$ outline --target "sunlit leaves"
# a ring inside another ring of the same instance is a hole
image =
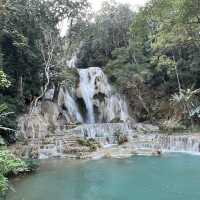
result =
[[[6,88],[4,87],[8,88],[9,87],[11,83],[10,82],[7,78],[6,74],[1,70],[0,71],[0,88]]]

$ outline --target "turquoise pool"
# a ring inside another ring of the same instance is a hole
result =
[[[13,180],[13,186],[17,192],[10,191],[7,197],[7,200],[200,200],[200,157],[196,156],[177,154],[168,154],[160,157],[133,157],[129,159],[113,160],[106,159],[94,161],[80,161],[58,160],[42,161],[40,170],[33,175],[18,179]]]

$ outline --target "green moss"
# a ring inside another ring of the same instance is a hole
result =
[[[111,120],[110,123],[123,123],[123,121],[119,118],[115,118]]]
[[[89,147],[89,148],[91,152],[96,151],[99,147],[100,149],[100,144],[95,141],[95,140],[91,138],[92,139],[83,140],[81,139],[77,140],[78,144],[82,146],[86,146]]]
[[[119,146],[120,145],[121,145],[127,142],[128,142],[128,140],[127,136],[126,136],[122,133],[120,131],[116,131],[114,135],[115,135],[116,140]]]

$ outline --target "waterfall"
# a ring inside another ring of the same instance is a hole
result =
[[[94,76],[91,76],[91,75],[88,70],[82,69],[80,71],[79,69],[80,81],[81,94],[86,106],[87,112],[87,117],[86,122],[89,123],[94,123],[95,121],[93,105],[93,98],[95,89],[94,86]]]
[[[87,112],[87,116],[86,123],[88,123],[92,124],[96,122],[100,123],[105,122],[110,122],[115,119],[119,119],[121,121],[127,121],[129,118],[128,111],[125,99],[123,99],[120,95],[115,92],[109,84],[106,76],[103,72],[101,68],[95,67],[90,67],[92,68],[84,69],[80,69],[79,72],[80,79],[79,88],[77,89],[78,93],[78,97],[83,98],[86,108]]]
[[[62,106],[63,105],[64,105],[68,112],[66,113],[64,112],[65,115],[69,116],[70,119],[80,123],[83,123],[83,119],[80,113],[77,105],[74,99],[69,93],[68,88],[67,90],[66,86],[63,86],[60,90],[59,94],[58,103],[58,104]]]
[[[87,69],[78,69],[79,75],[79,85],[76,89],[76,93],[77,97],[83,99],[86,110],[86,113],[80,113],[79,109],[79,105],[77,104],[75,95],[71,95],[68,90],[66,83],[60,88],[58,100],[58,106],[63,107],[67,110],[65,111],[64,109],[63,113],[68,122],[75,122],[91,124],[98,123],[108,123],[114,120],[118,122],[126,122],[129,118],[128,110],[125,98],[121,97],[118,93],[114,92],[114,91],[108,82],[106,75],[103,72],[101,68],[96,67],[92,67]],[[45,99],[49,100],[53,100],[54,89],[49,89],[45,95]],[[86,118],[84,120],[83,118],[86,114]]]

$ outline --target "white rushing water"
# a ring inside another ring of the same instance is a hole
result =
[[[80,113],[77,105],[73,97],[70,95],[66,86],[63,86],[60,90],[59,94],[58,103],[60,105],[64,105],[67,110],[67,115],[70,116],[71,120],[70,118],[69,121],[72,120],[76,121],[77,122],[83,123],[83,119]]]
[[[198,135],[179,135],[175,136],[160,136],[158,140],[159,140],[160,146],[161,146],[163,150],[170,152],[177,152],[190,153],[199,154],[200,152],[200,136]]]
[[[170,153],[176,152],[183,153],[200,154],[200,135],[196,134],[192,135],[185,135],[187,134],[181,135],[171,135],[155,134],[151,134],[143,135],[137,134],[137,137],[132,140],[132,146],[133,144],[134,148],[141,149],[146,149],[153,150],[151,149],[160,150],[163,152],[172,152]]]
[[[58,105],[62,107],[64,106],[68,112],[63,112],[66,116],[68,123],[72,118],[72,122],[76,121],[82,123],[92,124],[97,123],[107,123],[117,119],[122,122],[122,121],[126,122],[129,118],[128,110],[126,102],[124,97],[121,97],[118,93],[114,91],[108,82],[106,75],[103,72],[101,68],[96,67],[92,67],[87,69],[78,69],[79,75],[79,85],[76,93],[79,98],[83,99],[86,113],[80,113],[79,108],[80,105],[76,102],[76,97],[71,95],[68,90],[66,83],[60,88],[58,101]],[[45,99],[51,100],[53,99],[54,89],[49,89],[45,95]]]
[[[85,124],[77,127],[72,130],[69,130],[69,132],[73,132],[73,133],[81,135],[83,137],[88,138],[92,138],[98,140],[103,143],[105,143],[106,140],[109,140],[109,143],[115,143],[115,135],[116,133],[120,133],[126,135],[133,135],[135,132],[135,125],[132,123],[102,123],[100,124]]]
[[[114,91],[108,82],[106,75],[103,72],[101,68],[95,67],[90,67],[92,68],[84,69],[80,69],[79,71],[80,81],[79,85],[78,92],[79,97],[83,98],[86,108],[87,112],[87,116],[86,123],[90,123],[92,124],[96,122],[100,123],[105,122],[110,122],[115,119],[117,118],[122,121],[126,121],[130,118],[129,117],[126,101],[119,94],[115,92]],[[93,110],[95,106],[96,110]]]
[[[94,78],[93,74],[88,73],[88,70],[82,69],[80,70],[79,71],[80,79],[80,83],[79,88],[80,86],[81,95],[85,103],[85,104],[87,111],[87,117],[86,122],[89,123],[94,123],[95,121],[94,112],[93,103],[93,99],[95,88],[95,83],[94,85],[95,77]]]

